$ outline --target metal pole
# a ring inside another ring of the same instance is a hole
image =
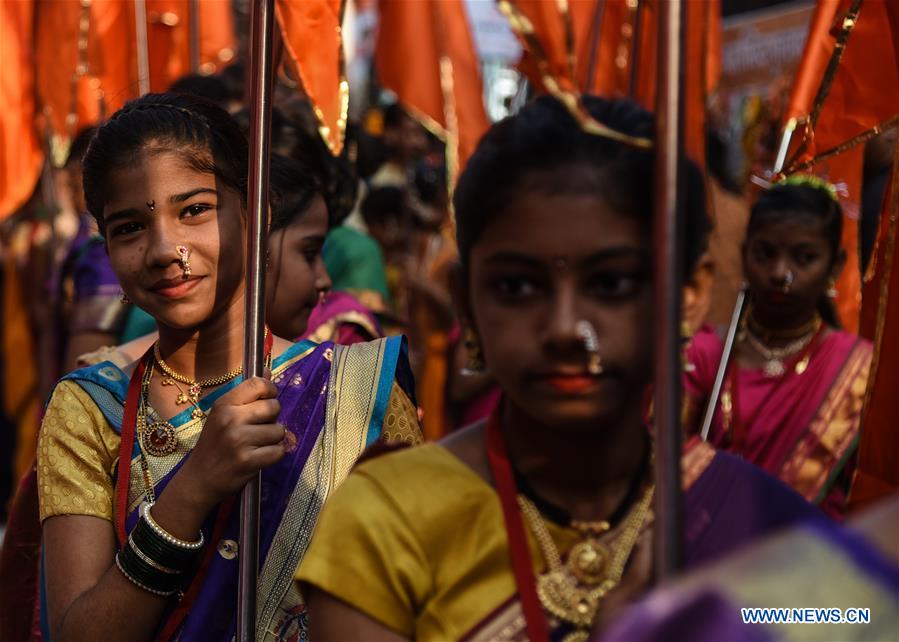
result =
[[[642,45],[641,40],[644,9],[643,4],[638,0],[633,0],[636,2],[633,28],[632,33],[632,43],[630,61],[629,79],[628,88],[628,95],[633,101],[636,97],[637,87],[640,71]]]
[[[789,147],[795,130],[797,125],[797,120],[791,117],[786,124],[782,136],[777,155],[773,168],[773,174],[779,174],[783,169]]]
[[[584,93],[591,94],[595,88],[595,77],[602,26],[606,0],[596,0],[590,35],[590,47],[588,56],[587,73],[584,84]]]
[[[146,0],[134,0],[135,18],[135,26],[137,53],[137,60],[138,86],[139,94],[142,96],[150,92],[149,44],[148,39],[147,13]]]
[[[274,14],[274,0],[253,0],[251,14],[250,82],[251,86],[250,107],[251,113],[248,208],[246,288],[246,337],[244,357],[244,378],[263,375],[264,363],[264,263],[268,209],[272,82],[272,41]],[[237,642],[252,642],[255,638],[256,610],[256,587],[258,571],[259,540],[260,479],[258,474],[247,485],[241,494],[241,517],[239,549],[239,571],[237,633]]]
[[[707,441],[712,421],[717,408],[718,401],[726,374],[745,304],[747,293],[744,287],[738,293],[729,327],[727,333],[721,358],[705,413],[700,433],[703,441]]]
[[[683,278],[681,265],[682,247],[678,234],[684,228],[680,220],[682,209],[681,171],[684,161],[682,138],[682,97],[683,75],[682,44],[683,1],[669,0],[659,4],[658,78],[656,112],[657,122],[654,198],[656,337],[655,390],[655,462],[656,484],[655,507],[655,569],[657,581],[664,581],[672,577],[679,567],[681,542],[681,487],[680,483],[681,431],[680,419],[681,411],[680,314]]]
[[[200,72],[201,58],[200,25],[200,0],[189,0],[188,13],[189,35],[189,48],[190,68],[192,73],[196,74]]]

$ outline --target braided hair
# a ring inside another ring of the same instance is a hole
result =
[[[203,173],[212,173],[224,184],[239,194],[244,205],[247,201],[248,143],[236,122],[222,109],[206,99],[184,94],[148,94],[128,103],[97,130],[83,158],[84,189],[87,208],[97,221],[101,233],[105,233],[103,210],[108,198],[111,172],[132,162],[142,153],[174,152],[181,155],[189,167]]]

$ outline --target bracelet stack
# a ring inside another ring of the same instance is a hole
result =
[[[115,559],[117,567],[128,580],[145,591],[162,596],[171,596],[181,589],[186,574],[193,567],[198,555],[204,544],[204,537],[201,530],[198,540],[191,542],[182,540],[170,534],[157,524],[150,513],[151,504],[144,503],[140,509],[140,517],[136,526],[129,536],[125,545],[117,554]]]

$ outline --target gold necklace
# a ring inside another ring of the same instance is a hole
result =
[[[585,642],[589,637],[590,629],[601,601],[619,582],[641,531],[654,493],[654,485],[650,485],[624,521],[620,533],[610,543],[601,541],[599,537],[609,531],[608,521],[580,526],[578,530],[587,533],[585,539],[572,548],[565,564],[536,506],[526,497],[518,495],[518,503],[541,550],[547,569],[537,580],[537,593],[542,605],[551,614],[578,629],[565,637],[563,642]]]
[[[810,343],[821,327],[821,317],[816,317],[815,321],[806,331],[804,335],[781,348],[769,348],[763,341],[761,337],[756,336],[752,329],[748,327],[745,337],[752,347],[766,362],[762,369],[767,377],[780,377],[786,372],[784,361],[791,356],[801,351]],[[797,374],[802,374],[807,366],[807,360],[803,359],[796,367]]]
[[[198,401],[204,389],[221,385],[242,374],[243,370],[242,365],[220,376],[200,381],[193,380],[173,370],[164,360],[161,355],[158,340],[154,345],[154,358],[157,365],[166,376],[161,385],[176,385],[180,391],[176,400],[177,404],[182,405],[188,403],[198,407]],[[176,384],[178,382],[188,386],[187,393]]]
[[[179,443],[175,428],[171,423],[161,420],[149,423],[148,418],[150,412],[149,399],[149,391],[153,373],[153,367],[148,367],[142,381],[141,392],[141,400],[137,420],[137,430],[141,445],[141,462],[148,493],[152,493],[152,484],[149,478],[149,471],[148,464],[144,456],[144,452],[156,457],[162,457],[172,454],[177,450]]]

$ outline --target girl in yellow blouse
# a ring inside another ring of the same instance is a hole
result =
[[[482,140],[459,181],[455,197],[464,298],[461,302],[470,343],[481,346],[483,360],[505,395],[490,420],[461,430],[440,443],[382,456],[358,466],[325,507],[309,550],[295,575],[309,602],[311,638],[316,642],[355,640],[377,642],[471,640],[582,641],[622,603],[645,590],[651,574],[653,476],[650,434],[645,421],[653,355],[652,210],[652,151],[584,131],[563,104],[545,96],[492,128]],[[771,528],[815,512],[796,495],[738,459],[693,442],[687,446],[682,464],[687,521],[686,558],[689,565],[713,557]],[[652,138],[653,117],[627,101],[586,100],[591,117],[632,140]],[[691,270],[704,248],[707,229],[702,182],[697,167],[687,167],[686,273]]]

